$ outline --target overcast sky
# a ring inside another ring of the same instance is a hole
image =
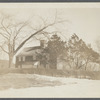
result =
[[[75,33],[87,43],[91,43],[93,48],[96,50],[97,50],[95,41],[97,40],[100,35],[100,3],[82,3],[83,4],[77,3],[72,3],[74,4],[68,3],[70,4],[64,3],[65,4],[61,3],[57,4],[58,3],[51,4],[53,3],[46,4],[48,3],[42,4],[44,3],[38,4],[39,3],[33,4],[5,4],[1,3],[0,6],[0,12],[4,12],[14,16],[20,20],[23,20],[32,19],[33,22],[39,23],[39,20],[33,20],[36,19],[36,15],[42,16],[43,18],[49,20],[47,21],[51,21],[54,16],[55,16],[55,12],[57,11],[57,17],[61,19],[68,20],[67,22],[61,25],[56,26],[53,28],[49,28],[48,31],[52,32],[56,30],[60,31],[63,35],[63,39],[67,39],[74,33]]]

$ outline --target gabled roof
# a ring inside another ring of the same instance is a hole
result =
[[[28,47],[23,49],[17,56],[29,56],[33,55],[42,51],[42,47],[40,46],[36,46],[34,47]]]
[[[27,52],[38,49],[41,49],[41,46],[37,46],[33,47],[29,47],[23,49]]]

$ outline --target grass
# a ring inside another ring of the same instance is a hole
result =
[[[20,69],[10,68],[2,68],[1,67],[0,72],[1,75],[11,73],[27,74],[35,74],[44,75],[58,77],[69,77],[80,78],[84,78],[85,79],[86,78],[96,80],[100,80],[100,71],[90,71],[76,70],[63,70],[49,69],[45,69],[41,68],[43,69],[39,68],[40,69],[34,68],[24,68]]]

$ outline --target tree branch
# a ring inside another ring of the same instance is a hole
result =
[[[16,50],[15,50],[14,54],[16,54],[19,49],[32,37],[40,32],[48,27],[48,26],[45,27],[36,32],[30,36],[20,44]]]
[[[0,35],[1,35],[8,40],[10,39],[3,34],[4,33],[0,33]]]
[[[56,22],[55,22],[48,25],[37,31],[31,35],[20,44],[14,52],[15,55],[21,47],[31,38],[37,34],[41,32],[45,29],[56,24],[61,23],[66,21],[64,20]]]
[[[9,35],[11,35],[7,29],[4,25],[3,23],[4,19],[2,19],[1,24],[2,26]]]
[[[15,31],[17,31],[15,36],[14,37],[15,40],[16,38],[19,34],[20,32],[28,23],[24,22],[26,23],[22,23],[24,24],[17,30]]]
[[[1,45],[0,47],[5,53],[9,54]]]

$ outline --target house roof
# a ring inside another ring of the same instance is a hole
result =
[[[38,53],[42,51],[42,50],[41,46],[36,46],[34,47],[28,47],[23,49],[17,56],[28,56],[36,54],[36,51]]]

